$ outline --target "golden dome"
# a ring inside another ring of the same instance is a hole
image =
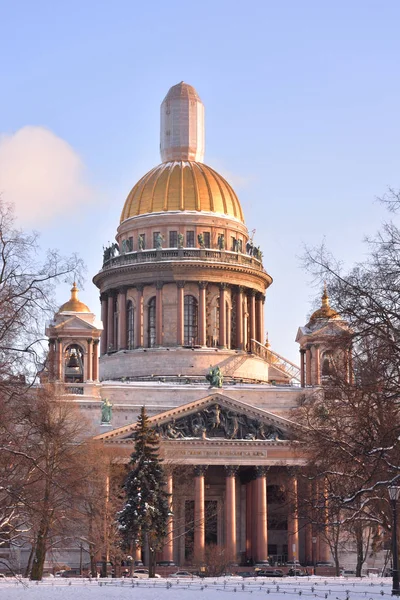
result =
[[[203,163],[179,160],[162,163],[154,168],[141,178],[131,191],[128,196],[123,209],[120,222],[135,216],[166,211],[202,211],[223,214],[244,221],[241,205],[234,191],[227,181],[215,171]]]
[[[63,304],[60,308],[58,312],[80,312],[91,313],[90,309],[83,303],[78,299],[78,289],[74,281],[71,291],[71,297],[69,301]]]
[[[330,307],[329,298],[326,287],[325,285],[324,290],[322,297],[322,302],[321,307],[313,313],[310,319],[310,323],[311,323],[318,319],[326,319],[335,318],[339,317],[338,313]]]

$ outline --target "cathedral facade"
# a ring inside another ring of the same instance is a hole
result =
[[[294,445],[296,426],[291,415],[306,387],[320,387],[327,358],[327,339],[345,326],[323,295],[321,307],[296,334],[300,347],[300,367],[273,352],[265,340],[264,315],[265,295],[273,280],[264,267],[262,250],[255,246],[247,228],[241,204],[232,186],[218,173],[204,163],[204,107],[195,89],[183,82],[171,88],[161,105],[161,163],[141,178],[125,199],[114,243],[104,251],[103,266],[93,279],[101,295],[101,322],[79,299],[75,284],[69,301],[62,306],[46,330],[55,380],[64,384],[68,399],[76,403],[92,423],[98,441],[118,449],[122,460],[127,460],[133,449],[133,431],[141,406],[145,405],[151,424],[159,432],[161,452],[165,462],[173,515],[169,523],[169,534],[160,558],[167,563],[183,564],[203,560],[208,544],[224,547],[231,560],[241,564],[294,561],[310,565],[330,560],[329,548],[323,535],[312,527],[301,510],[301,498],[308,490],[299,475],[307,459]],[[136,559],[145,558],[141,548],[136,548]]]

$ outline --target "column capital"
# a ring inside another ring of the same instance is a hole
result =
[[[185,281],[179,280],[180,281],[176,281],[177,288],[179,289],[183,289],[185,286]]]
[[[103,301],[107,301],[108,297],[108,294],[106,292],[102,292],[100,295],[100,299],[101,303]]]
[[[225,282],[221,282],[219,285],[220,289],[222,290],[226,290],[230,288],[230,284],[229,284]]]
[[[135,288],[141,293],[143,292],[144,288],[144,284],[135,284]]]
[[[260,478],[266,476],[270,468],[269,466],[262,466],[260,465],[255,467],[255,474],[256,478]]]
[[[158,290],[162,290],[164,283],[163,281],[157,281],[156,284],[156,289]]]
[[[251,288],[248,291],[248,296],[253,297],[255,297],[257,292],[256,291],[255,289]]]
[[[303,355],[306,353],[306,349],[304,348],[300,348],[299,350],[300,354],[304,354]]]
[[[202,289],[206,289],[208,285],[208,282],[206,281],[199,281],[198,284],[199,288]]]
[[[118,293],[121,294],[126,294],[128,290],[128,286],[120,286],[118,289]]]
[[[245,293],[246,287],[244,286],[238,285],[237,288],[237,292],[240,293]]]
[[[225,465],[224,468],[225,468],[225,472],[227,477],[234,477],[237,475],[239,468],[239,466],[237,465]]]
[[[94,341],[93,339],[93,343],[96,347],[100,342],[100,341],[99,339],[95,339]]]
[[[194,468],[194,476],[196,477],[200,476],[204,476],[208,467],[208,465],[196,465]]]
[[[287,474],[289,478],[296,478],[298,475],[300,471],[300,468],[297,466],[288,466],[286,469]]]
[[[49,338],[48,342],[49,346],[55,344],[55,340],[56,341],[54,338]]]
[[[91,345],[93,341],[92,338],[87,338],[86,341],[88,345]]]

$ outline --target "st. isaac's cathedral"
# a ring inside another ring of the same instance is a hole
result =
[[[114,244],[105,249],[102,269],[92,278],[101,295],[101,322],[79,298],[75,283],[69,300],[60,308],[46,330],[56,381],[64,383],[68,398],[77,405],[97,430],[97,440],[115,449],[126,462],[133,449],[132,433],[141,407],[145,405],[152,426],[159,432],[161,452],[167,466],[167,485],[174,513],[168,525],[169,534],[160,559],[183,566],[193,555],[200,560],[210,542],[223,547],[237,563],[263,563],[270,559],[314,564],[331,560],[326,538],[301,516],[301,498],[307,491],[299,475],[306,458],[293,450],[291,413],[304,389],[321,386],[330,339],[347,327],[330,305],[325,291],[320,306],[306,325],[299,328],[296,339],[300,348],[300,367],[273,352],[265,341],[264,314],[265,293],[273,281],[263,263],[262,250],[253,244],[239,199],[228,181],[204,162],[204,106],[195,88],[182,82],[172,87],[161,104],[160,162],[135,184],[123,204]],[[145,558],[144,549],[136,548],[136,559]],[[189,518],[196,526],[187,528]]]

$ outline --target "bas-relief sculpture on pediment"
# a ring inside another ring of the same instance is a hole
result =
[[[278,427],[234,410],[230,407],[226,407],[219,403],[214,403],[178,418],[173,418],[165,423],[156,425],[155,429],[162,439],[170,440],[185,439],[208,439],[215,438],[233,440],[268,440],[275,441],[288,439],[288,434]]]

